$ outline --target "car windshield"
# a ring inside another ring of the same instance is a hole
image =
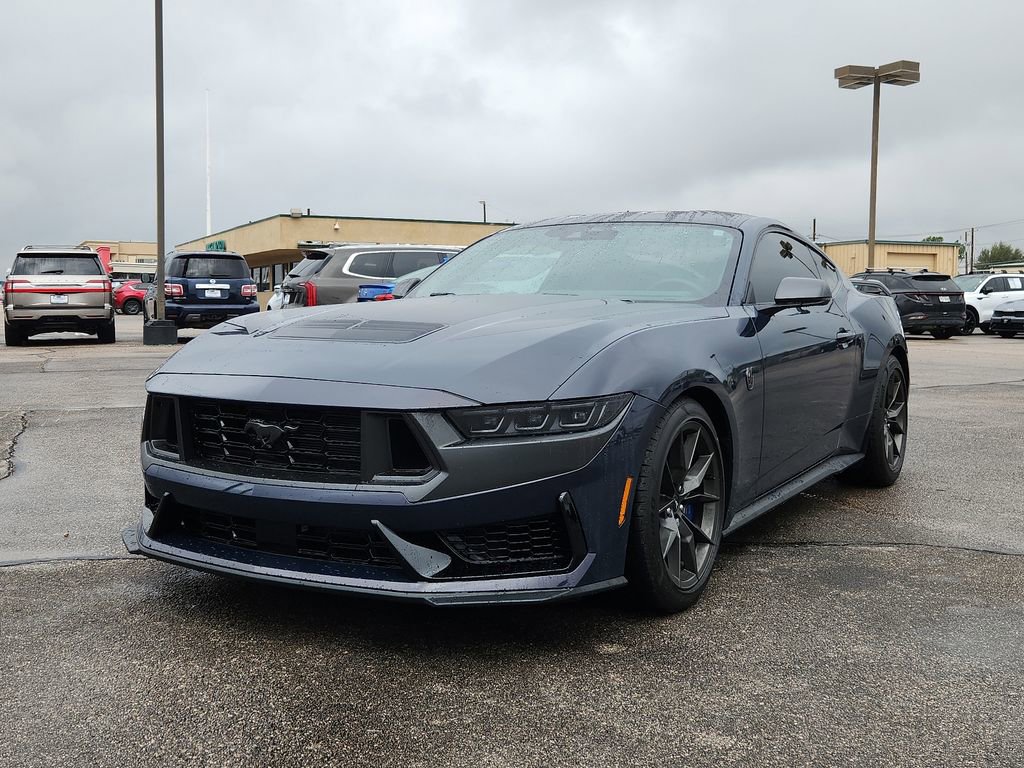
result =
[[[979,286],[989,275],[964,275],[954,278],[954,280],[961,289],[966,292],[974,292]]]
[[[100,264],[96,256],[84,255],[32,254],[34,255],[19,255],[14,262],[11,273],[17,275],[41,275],[56,274],[79,275],[98,275],[103,274]]]
[[[183,277],[190,278],[204,278],[208,277],[217,278],[239,279],[249,277],[249,269],[244,259],[235,257],[202,256],[204,257],[188,257],[187,264]]]
[[[728,289],[740,238],[738,230],[701,224],[646,222],[612,222],[604,223],[553,225],[510,230],[498,233],[462,251],[457,258],[431,274],[411,292],[410,296],[485,294],[557,294],[639,301],[722,302]]]

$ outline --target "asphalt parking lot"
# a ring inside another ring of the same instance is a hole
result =
[[[1024,421],[1024,341],[981,336],[911,340],[910,451],[900,483],[890,490],[866,491],[827,481],[728,539],[707,593],[695,609],[673,618],[653,618],[636,612],[623,592],[547,607],[440,609],[349,599],[237,582],[130,557],[121,546],[120,529],[134,522],[143,499],[136,456],[146,377],[172,350],[142,347],[140,317],[119,317],[117,346],[60,335],[0,354],[0,766],[210,765],[481,766],[528,765],[1021,765],[1024,761],[1024,509],[1021,425]]]

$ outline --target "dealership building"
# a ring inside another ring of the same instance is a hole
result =
[[[875,245],[876,269],[901,268],[917,271],[923,269],[952,276],[958,275],[960,245],[956,243],[878,240]],[[817,244],[845,274],[851,275],[866,271],[868,264],[868,249],[867,240],[850,240]]]

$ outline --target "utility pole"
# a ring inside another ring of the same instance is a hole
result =
[[[816,218],[815,218],[813,219],[812,220],[812,242],[816,242]]]
[[[206,228],[205,233],[208,235],[212,233],[212,216],[211,193],[211,151],[210,128],[209,93],[209,89],[205,90],[205,111],[206,151],[205,155],[206,165]]]
[[[483,208],[483,223],[487,224],[487,204],[485,200],[480,200],[479,202]]]
[[[973,226],[971,229],[970,252],[970,265],[969,272],[974,272],[975,250],[975,229]]]

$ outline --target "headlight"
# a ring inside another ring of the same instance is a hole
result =
[[[627,393],[585,400],[569,400],[462,409],[449,411],[448,416],[466,438],[502,438],[535,435],[552,435],[582,432],[599,429],[611,423],[625,410],[632,398],[632,394]]]

